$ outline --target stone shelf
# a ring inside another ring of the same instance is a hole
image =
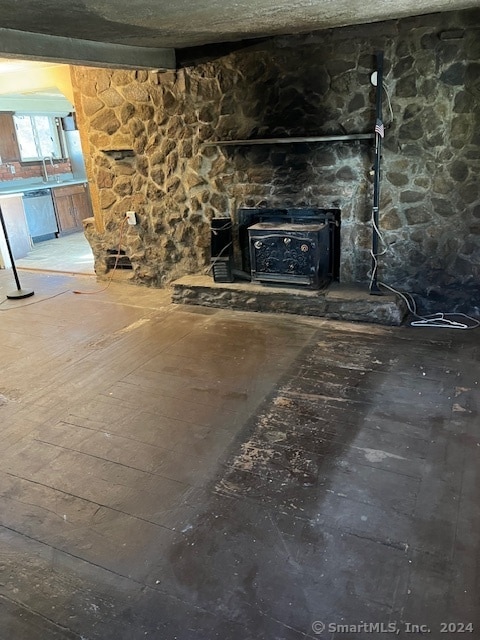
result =
[[[278,138],[263,138],[255,139],[233,140],[223,140],[212,142],[205,142],[203,146],[240,146],[253,145],[276,144],[308,143],[323,142],[334,142],[338,141],[343,142],[365,140],[373,140],[376,134],[370,133],[361,133],[359,134],[331,135],[298,137]]]
[[[198,305],[219,308],[272,313],[287,313],[305,316],[322,317],[338,320],[355,321],[397,326],[402,324],[407,315],[407,309],[404,301],[397,295],[371,296],[366,287],[333,283],[326,289],[318,290],[296,287],[263,285],[246,282],[222,283],[214,282],[213,278],[207,275],[191,275],[183,277],[172,283],[172,302],[179,304]]]

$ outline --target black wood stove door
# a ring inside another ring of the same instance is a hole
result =
[[[316,289],[324,285],[329,281],[330,237],[328,224],[316,223],[306,224],[292,223],[262,222],[248,228],[252,282],[306,285]]]

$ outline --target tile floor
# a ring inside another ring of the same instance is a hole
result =
[[[139,640],[146,637],[161,640],[239,640],[443,638],[480,637],[479,582],[480,519],[479,332],[396,328],[170,305],[169,292],[115,282],[97,295],[74,295],[71,290],[94,288],[92,278],[24,272],[24,286],[35,289],[35,297],[0,304],[0,348],[3,374],[0,389],[1,458],[0,463],[0,638],[11,640]],[[8,272],[0,273],[0,298],[12,287]],[[461,633],[462,625],[472,625],[473,633]]]
[[[94,264],[93,255],[89,244],[82,231],[63,236],[54,239],[36,243],[34,247],[25,258],[16,260],[16,265],[18,269],[38,270],[79,274],[94,275]]]

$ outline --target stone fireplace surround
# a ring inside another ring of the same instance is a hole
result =
[[[382,165],[380,224],[388,249],[380,264],[380,279],[416,294],[423,310],[461,310],[475,314],[480,296],[480,192],[477,174],[480,168],[480,89],[479,10],[432,15],[297,36],[279,37],[204,64],[165,74],[73,68],[77,109],[96,212],[96,223],[89,222],[85,231],[94,251],[97,274],[105,273],[105,256],[117,243],[125,210],[136,210],[140,224],[128,229],[121,247],[132,262],[134,281],[161,287],[184,275],[200,273],[208,265],[210,219],[230,215],[241,206],[315,206],[342,210],[342,238],[341,283],[369,285],[372,144],[368,141],[233,147],[206,146],[217,140],[371,132],[374,124],[373,91],[369,78],[377,49],[385,51],[385,84],[393,107],[393,123],[385,100],[386,132]],[[125,156],[108,153],[119,149],[130,150]]]

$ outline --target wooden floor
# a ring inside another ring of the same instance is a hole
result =
[[[406,632],[407,624],[428,624],[433,638],[466,636],[440,633],[442,621],[469,624],[480,630],[478,603],[480,519],[479,332],[392,328],[171,305],[169,292],[114,282],[105,292],[79,296],[71,291],[102,289],[93,278],[22,272],[22,285],[36,289],[33,298],[0,303],[0,414],[2,455],[0,462],[0,639],[5,640],[140,640],[211,640],[372,638],[364,628],[335,631],[340,624],[358,625],[362,622],[397,624],[400,638],[422,637]],[[0,302],[12,288],[12,272],[0,272]]]

